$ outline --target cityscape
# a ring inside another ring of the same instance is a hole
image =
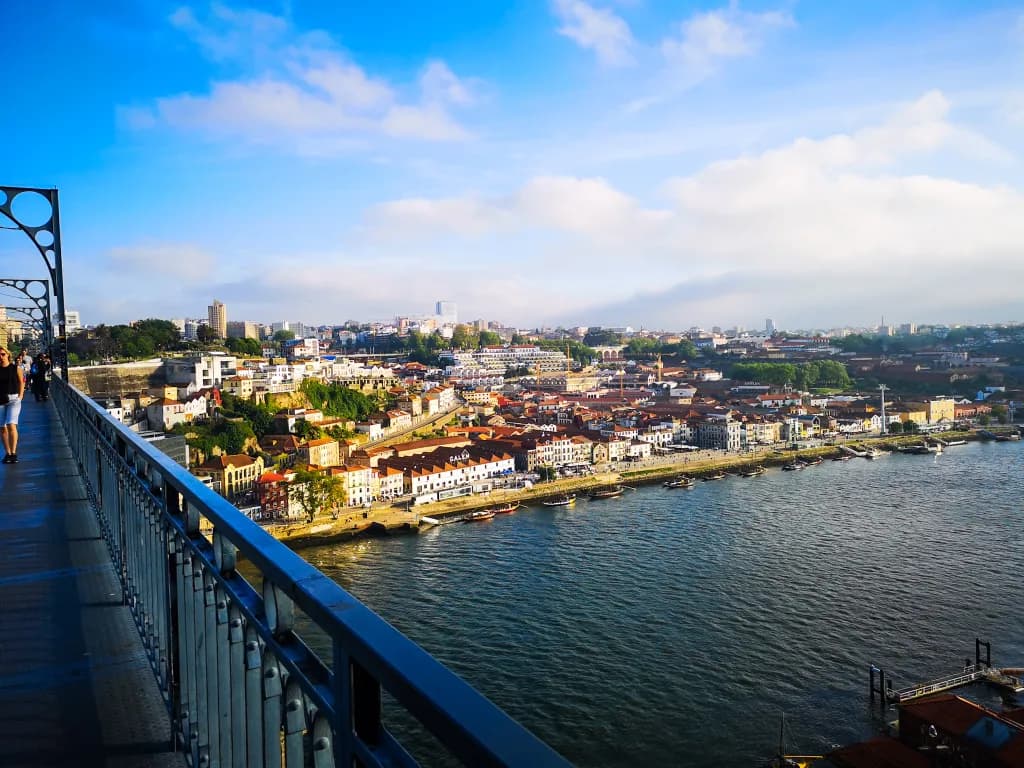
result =
[[[1024,768],[1024,519],[1024,223],[1024,8],[991,1],[845,5],[757,0],[499,0],[483,3],[330,3],[319,0],[159,0],[112,4],[12,0],[0,28],[8,73],[0,147],[0,604],[0,763],[23,766],[372,766],[908,768]]]

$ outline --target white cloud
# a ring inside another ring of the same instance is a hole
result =
[[[759,50],[766,35],[772,30],[793,25],[793,19],[789,14],[777,11],[754,13],[742,11],[735,1],[725,8],[696,14],[680,23],[678,34],[662,41],[661,50],[666,60],[676,71],[686,85],[695,84],[715,73],[724,60],[752,56]]]
[[[128,128],[147,129],[161,124],[218,138],[236,138],[260,143],[281,145],[290,150],[320,154],[345,150],[378,137],[432,141],[461,141],[472,135],[450,113],[451,108],[472,104],[471,87],[439,59],[427,62],[409,99],[403,97],[399,86],[372,75],[340,51],[325,32],[299,34],[285,19],[257,11],[239,11],[214,3],[208,18],[200,22],[192,8],[181,7],[170,16],[170,23],[187,34],[209,58],[218,61],[231,60],[251,71],[246,77],[212,82],[206,94],[185,93],[161,98],[148,107],[123,107],[118,114]]]
[[[420,198],[397,200],[374,207],[368,214],[367,221],[373,236],[389,239],[414,239],[431,235],[484,236],[506,232],[541,230],[583,237],[605,246],[642,233],[653,234],[670,216],[669,211],[645,210],[636,201],[616,189],[604,179],[548,176],[540,176],[530,180],[512,196],[501,199],[485,199],[477,197],[453,198],[433,200]]]
[[[430,60],[420,76],[420,84],[424,102],[431,104],[439,104],[448,103],[458,105],[468,105],[473,103],[474,98],[467,83],[454,74],[444,61],[437,60]]]
[[[554,0],[553,8],[561,23],[558,33],[571,39],[583,48],[593,50],[602,64],[609,66],[621,66],[633,63],[632,49],[634,42],[629,26],[623,19],[610,10],[597,8],[581,0]]]
[[[1024,195],[1015,189],[971,183],[928,173],[900,173],[905,166],[925,165],[949,153],[972,153],[987,141],[949,121],[949,103],[942,93],[932,92],[896,111],[888,120],[852,133],[797,141],[763,153],[713,163],[691,175],[668,179],[661,188],[671,205],[662,209],[648,207],[603,179],[550,176],[534,177],[509,196],[402,200],[376,207],[367,219],[370,234],[411,237],[422,249],[444,240],[452,259],[464,254],[490,254],[544,271],[548,283],[574,285],[575,306],[538,304],[536,321],[631,323],[677,327],[729,317],[741,320],[771,305],[835,320],[837,306],[868,319],[897,306],[906,312],[964,305],[963,274],[1001,274],[993,301],[1005,306],[1020,302],[1007,287],[1024,279],[1019,243],[1024,242]],[[445,236],[473,236],[474,243],[458,245]],[[537,240],[537,232],[556,238]]]

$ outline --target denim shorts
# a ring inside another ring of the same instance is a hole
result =
[[[15,395],[10,395],[14,399],[4,405],[0,405],[0,426],[17,425],[22,403],[22,400]]]

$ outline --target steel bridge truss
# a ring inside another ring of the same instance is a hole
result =
[[[57,189],[32,188],[0,185],[0,214],[15,225],[11,228],[20,230],[30,239],[45,263],[49,275],[55,301],[55,315],[58,333],[51,351],[63,377],[67,378],[66,311],[64,290],[59,208],[59,194]],[[32,216],[32,201],[38,203],[40,198],[47,204],[48,213]],[[32,283],[37,281],[15,280],[14,282]],[[47,292],[47,305],[50,300]]]

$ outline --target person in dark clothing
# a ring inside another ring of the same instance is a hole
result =
[[[40,353],[33,361],[30,370],[30,377],[31,389],[37,402],[48,400],[48,396],[52,367],[48,357],[45,353]]]

